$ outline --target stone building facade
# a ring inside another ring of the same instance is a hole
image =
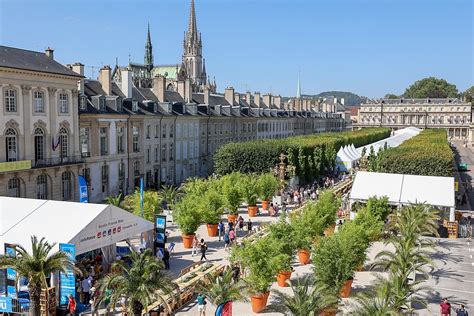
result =
[[[361,105],[359,111],[358,122],[353,126],[358,127],[365,127],[380,126],[389,127],[395,130],[410,126],[414,126],[422,129],[429,128],[442,128],[446,129],[450,139],[467,141],[471,144],[474,140],[473,132],[474,126],[472,123],[472,108],[471,104],[455,98],[443,98],[441,99],[384,99]]]
[[[53,49],[48,49],[43,53],[8,47],[0,46],[0,195],[7,196],[62,200],[78,200],[77,177],[84,163],[79,150],[78,123],[78,87],[77,83],[81,76],[55,61]]]

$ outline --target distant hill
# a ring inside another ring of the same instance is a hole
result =
[[[302,95],[303,98],[307,98],[311,99],[315,98],[333,96],[338,98],[344,98],[346,107],[347,106],[358,106],[362,103],[361,102],[367,99],[366,97],[363,97],[351,92],[337,91],[325,91],[327,92],[322,92],[316,95]],[[291,98],[288,97],[284,97],[283,102]]]

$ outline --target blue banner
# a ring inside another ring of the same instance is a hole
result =
[[[0,296],[0,312],[3,313],[11,313],[12,311],[12,299],[13,298],[9,297]]]
[[[88,203],[88,196],[87,183],[86,179],[82,176],[78,176],[79,197],[79,202],[86,203]]]
[[[60,272],[60,305],[68,305],[68,297],[70,294],[75,298],[75,277],[73,269],[69,269],[64,273]],[[67,254],[69,258],[73,261],[75,261],[76,252],[74,244],[67,244],[59,243],[59,250]]]
[[[17,274],[15,270],[11,268],[7,268],[6,271],[6,277],[5,281],[7,297],[8,297],[16,299],[17,297],[17,293],[15,283],[16,285]],[[16,252],[13,246],[13,245],[5,243],[4,247],[5,255],[13,257],[16,257]]]
[[[144,184],[143,177],[141,177],[140,180],[140,205],[141,217],[145,216],[144,215]]]

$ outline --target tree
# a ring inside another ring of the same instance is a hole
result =
[[[330,295],[328,295],[324,289],[316,285],[314,278],[307,276],[295,281],[291,281],[291,288],[293,295],[285,294],[277,290],[275,291],[277,295],[290,315],[299,316],[303,316],[318,315],[326,308],[335,306],[337,303],[337,297]]]
[[[472,102],[474,98],[474,86],[469,87],[467,90],[462,93],[462,97],[463,96],[465,101],[468,102]]]
[[[108,196],[106,200],[106,203],[114,206],[120,207],[122,194],[120,194],[116,196]]]
[[[154,222],[154,215],[161,213],[161,203],[162,199],[158,194],[158,192],[149,190],[144,192],[143,214],[144,218],[148,220]],[[136,215],[141,217],[140,196],[140,190],[136,190],[133,194],[126,196],[123,202],[123,208]]]
[[[387,94],[383,97],[386,99],[398,99],[401,97],[394,94],[388,93],[390,94]]]
[[[201,292],[216,306],[224,303],[230,301],[240,301],[244,299],[245,284],[239,281],[235,282],[233,279],[233,271],[230,269],[224,271],[222,275],[217,275],[213,277],[209,277],[203,284],[200,288]]]
[[[437,98],[458,97],[458,91],[455,85],[449,83],[443,79],[438,79],[434,77],[429,77],[418,81],[411,85],[405,90],[404,97],[407,98]]]
[[[397,310],[393,309],[392,304],[392,288],[393,286],[390,280],[383,279],[382,277],[378,277],[374,288],[372,291],[359,293],[356,298],[357,307],[355,311],[351,313],[351,315],[366,316],[395,316],[399,314]]]
[[[182,194],[181,190],[177,187],[172,185],[168,186],[162,186],[162,188],[158,193],[162,200],[166,202],[167,204],[168,209],[172,210],[177,201]]]
[[[65,253],[61,251],[51,253],[52,249],[55,247],[56,243],[49,244],[44,238],[39,239],[35,236],[31,236],[31,255],[22,245],[13,245],[17,256],[13,257],[7,255],[0,258],[0,269],[12,268],[16,271],[18,275],[27,279],[30,298],[30,308],[29,315],[40,315],[40,297],[42,289],[47,289],[48,285],[46,280],[52,273],[59,272],[65,272],[72,269],[76,272],[80,272],[74,266],[73,260]]]
[[[142,253],[132,252],[130,255],[130,264],[120,261],[115,262],[112,266],[112,271],[99,281],[99,285],[100,293],[105,293],[107,289],[111,292],[109,299],[112,303],[120,300],[123,295],[126,299],[128,310],[134,315],[141,315],[144,308],[154,302],[159,301],[169,309],[165,296],[173,291],[176,287],[172,282],[170,277],[163,270],[163,263],[153,256],[151,249],[147,249]],[[105,300],[104,294],[99,301]]]

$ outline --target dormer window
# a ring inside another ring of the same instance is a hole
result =
[[[99,110],[101,111],[105,111],[105,99],[101,97],[100,99],[99,97]]]
[[[122,100],[121,98],[117,98],[115,101],[116,105],[116,110],[119,112],[123,111],[122,110]]]
[[[80,109],[83,110],[87,110],[87,100],[85,96],[82,96],[80,99]]]
[[[138,112],[138,101],[132,101],[132,111],[136,112],[137,110]]]
[[[154,103],[153,106],[153,110],[155,113],[158,112],[158,104]]]

